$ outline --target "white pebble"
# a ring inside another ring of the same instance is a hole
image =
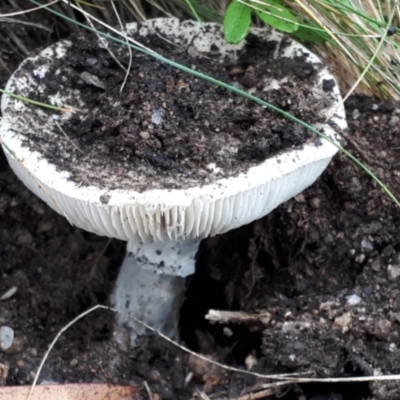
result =
[[[4,326],[0,327],[0,350],[6,351],[7,350],[12,346],[14,339],[14,333],[13,329],[7,326]]]
[[[400,276],[400,266],[398,265],[393,265],[389,264],[387,269],[388,273],[388,275],[389,279],[394,280],[398,277]]]
[[[162,121],[162,117],[164,113],[164,110],[161,108],[155,108],[153,111],[151,120],[153,124],[159,125]]]
[[[373,246],[371,242],[367,239],[362,239],[361,244],[361,248],[364,250],[373,250]]]
[[[103,89],[105,89],[105,84],[96,76],[87,72],[88,71],[84,71],[80,76],[81,78],[86,84],[95,86],[96,87]]]
[[[150,138],[150,134],[146,131],[142,131],[141,133],[140,131],[140,136],[144,139],[146,140]]]
[[[362,299],[357,295],[355,294],[353,294],[347,297],[347,304],[351,305],[349,306],[354,306],[359,304],[360,303]]]
[[[352,118],[355,120],[359,118],[361,114],[360,113],[358,109],[354,109],[352,113]]]
[[[0,301],[4,301],[9,299],[17,292],[17,288],[18,287],[14,286],[9,289],[0,297]]]

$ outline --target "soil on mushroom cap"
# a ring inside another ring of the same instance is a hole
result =
[[[63,170],[71,171],[71,178],[77,182],[111,188],[133,188],[140,191],[150,188],[169,188],[199,186],[224,177],[235,175],[283,150],[298,146],[315,139],[307,130],[275,113],[224,89],[184,73],[137,51],[132,51],[132,65],[129,77],[122,91],[121,87],[126,74],[120,65],[127,67],[130,61],[128,50],[109,43],[108,49],[115,55],[100,47],[96,35],[81,35],[74,37],[65,57],[55,62],[40,83],[46,90],[38,96],[37,89],[27,95],[47,103],[50,96],[67,89],[78,89],[80,94],[69,98],[67,106],[75,107],[78,111],[60,125],[68,140],[55,125],[50,136],[41,128],[46,118],[37,114],[37,109],[32,108],[32,115],[20,115],[19,132],[24,132],[24,126],[38,126],[25,134],[31,146],[39,150],[51,162]],[[331,85],[327,87],[322,98],[317,98],[311,93],[319,66],[310,64],[307,53],[293,60],[284,58],[276,60],[272,57],[278,42],[262,42],[251,34],[237,61],[225,58],[221,64],[217,48],[204,55],[191,48],[183,48],[168,43],[157,35],[152,34],[139,40],[145,45],[174,60],[220,80],[254,91],[254,94],[311,124],[325,121],[321,111],[331,104]],[[288,77],[279,89],[265,89],[266,83]],[[24,66],[26,71],[37,68],[45,61],[41,58]],[[284,41],[280,46],[280,52],[288,44]],[[37,122],[28,123],[31,118]]]

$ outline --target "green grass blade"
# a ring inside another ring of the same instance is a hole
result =
[[[15,152],[12,150],[0,139],[0,143],[2,147],[3,146],[12,157],[16,160],[18,160],[18,158]]]
[[[24,102],[52,110],[56,111],[65,112],[71,112],[72,110],[68,108],[55,106],[37,101],[30,99],[6,90],[0,88],[0,93],[2,93],[11,97],[15,98]]]
[[[196,20],[200,23],[203,29],[204,29],[204,24],[202,20],[198,14],[196,9],[193,4],[191,0],[185,0],[186,4],[187,4]]]

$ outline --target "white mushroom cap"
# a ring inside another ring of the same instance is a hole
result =
[[[27,109],[23,102],[15,100],[11,102],[8,96],[3,96],[1,105],[4,118],[0,123],[0,135],[7,158],[13,170],[28,188],[55,210],[66,217],[74,225],[97,234],[137,243],[143,243],[200,238],[216,235],[259,219],[287,200],[296,195],[313,183],[326,167],[337,150],[335,146],[324,140],[317,140],[318,144],[306,144],[300,148],[292,149],[267,160],[234,177],[222,179],[207,185],[185,189],[157,189],[140,192],[132,190],[111,190],[107,188],[94,186],[82,186],[69,179],[69,172],[59,171],[56,166],[51,164],[37,151],[33,151],[23,144],[24,137],[13,130],[13,116],[16,110],[22,113]],[[198,23],[190,22],[181,23],[177,19],[161,19],[144,22],[140,29],[140,34],[146,35],[155,27],[162,33],[182,43],[190,43],[199,51],[208,51],[212,44],[217,44],[221,51],[231,52],[240,49],[244,44],[229,45],[224,42],[218,24],[207,24],[209,28],[205,34]],[[335,114],[331,119],[339,128],[346,128],[345,115],[337,85],[331,92],[334,100],[330,109],[325,110],[326,115]],[[320,65],[320,60],[299,44],[293,42],[283,49],[286,57],[310,53],[308,60]],[[327,69],[319,69],[314,95],[321,96],[323,79],[333,79]],[[284,35],[265,29],[252,29],[252,33],[281,42]],[[317,127],[336,142],[338,136],[328,124]],[[12,91],[19,83],[19,76],[16,72],[8,82],[7,90]],[[129,24],[128,31],[137,31],[137,24]],[[41,56],[49,56],[45,49]],[[8,112],[12,104],[14,113]],[[54,104],[60,100],[54,97]]]

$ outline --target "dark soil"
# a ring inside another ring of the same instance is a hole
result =
[[[337,155],[326,171],[314,185],[261,220],[231,232],[203,242],[198,257],[196,274],[188,281],[187,299],[181,314],[181,334],[183,341],[193,349],[224,363],[242,368],[255,363],[253,370],[264,374],[280,372],[302,372],[321,377],[400,373],[400,288],[399,210],[373,180],[342,155]],[[31,383],[43,355],[57,332],[81,312],[98,303],[106,303],[124,253],[124,243],[95,236],[70,226],[65,219],[47,207],[24,187],[8,168],[4,156],[0,154],[0,297],[14,286],[18,290],[10,299],[0,302],[0,326],[11,326],[16,336],[11,352],[0,352],[0,384],[15,385]],[[253,394],[264,389],[254,377],[218,369],[198,360],[157,337],[144,338],[141,346],[133,350],[118,346],[118,341],[112,340],[112,315],[102,310],[88,316],[64,333],[47,361],[39,381],[134,383],[141,385],[146,381],[151,391],[162,399],[191,399],[195,390],[206,390],[211,398],[235,398],[246,389]],[[353,96],[346,104],[350,129],[346,137],[347,147],[364,162],[400,197],[400,104]],[[323,400],[400,399],[400,389],[395,381],[369,384],[329,384],[292,386],[283,400]],[[203,318],[209,309],[242,311],[245,315],[263,312],[263,320],[257,324],[210,324]],[[0,65],[0,88],[24,55],[10,49],[13,42],[9,37],[1,49],[0,57],[7,69]],[[15,31],[28,48],[36,49],[29,27],[18,27],[22,30]],[[6,38],[8,30],[1,26],[0,33]],[[143,388],[143,399],[149,397]]]
[[[41,109],[31,105],[29,112],[19,112],[16,130],[27,135],[27,143],[64,171],[72,171],[71,178],[79,184],[91,184],[112,189],[131,188],[141,191],[150,188],[174,188],[191,187],[209,183],[221,178],[236,175],[282,150],[295,147],[315,139],[308,130],[267,109],[217,86],[178,70],[137,51],[133,51],[131,60],[126,47],[109,44],[106,50],[94,34],[81,34],[72,37],[65,57],[54,62],[44,77],[35,76],[32,72],[49,63],[44,57],[26,63],[19,75],[32,77],[43,90],[17,90],[18,93],[49,104],[49,97],[59,92],[65,97],[65,106],[74,108],[75,112],[61,123],[62,131],[56,126],[49,131],[43,129],[43,125],[52,121]],[[227,83],[254,90],[254,94],[311,124],[324,122],[326,109],[332,102],[332,85],[325,89],[320,99],[312,95],[319,66],[308,61],[308,54],[292,59],[282,57],[274,59],[274,51],[282,52],[288,42],[264,41],[251,34],[247,39],[247,45],[237,53],[237,61],[226,55],[222,62],[217,45],[208,53],[200,53],[192,46],[172,45],[156,33],[143,37],[132,36],[148,47],[175,61]],[[279,81],[285,77],[289,79],[279,89],[264,89],[273,80]],[[132,62],[131,74],[122,90],[126,69]]]

